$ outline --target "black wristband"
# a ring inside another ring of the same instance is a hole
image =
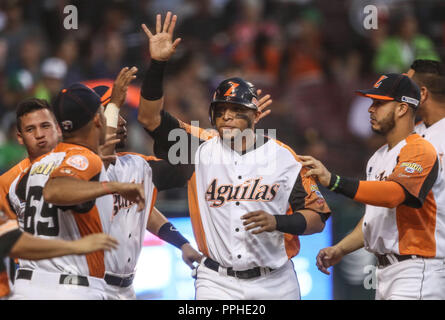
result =
[[[180,249],[185,243],[189,243],[189,241],[183,237],[179,231],[169,222],[168,222],[161,226],[159,230],[158,235],[159,238],[171,244]]]
[[[296,235],[300,235],[304,233],[306,229],[307,225],[306,218],[298,211],[290,215],[274,215],[277,223],[276,230],[285,233]]]
[[[164,72],[166,64],[166,61],[158,61],[152,59],[149,67],[145,74],[142,84],[141,89],[141,95],[144,99],[149,100],[159,100],[163,95],[163,80]]]
[[[332,174],[328,189],[337,193],[340,193],[352,199],[354,198],[357,192],[359,186],[360,180],[352,178],[337,176],[339,175]]]

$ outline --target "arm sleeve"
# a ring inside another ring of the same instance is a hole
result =
[[[152,169],[152,179],[155,186],[159,191],[175,188],[184,187],[189,179],[190,179],[194,171],[194,166],[186,165],[172,165],[164,160],[158,159],[154,157],[147,157],[146,159]]]

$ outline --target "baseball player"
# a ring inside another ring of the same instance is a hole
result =
[[[127,152],[116,154],[116,159],[108,165],[107,172],[109,179],[124,182],[131,182],[143,184],[145,192],[146,207],[143,212],[138,212],[136,204],[125,200],[118,194],[114,194],[114,215],[110,230],[110,234],[116,237],[122,244],[118,249],[112,252],[106,253],[106,272],[104,278],[107,284],[106,289],[108,299],[135,299],[136,295],[132,284],[136,266],[142,247],[146,229],[160,238],[182,250],[184,261],[191,266],[194,261],[201,261],[201,256],[190,244],[154,206],[157,192],[178,185],[185,185],[185,181],[168,162],[149,156]],[[125,100],[126,88],[114,85],[113,91],[122,92],[118,104],[109,103],[105,109],[109,134],[117,133],[119,141],[117,147],[124,148],[126,144],[126,121],[119,114],[119,109]],[[97,91],[109,92],[106,86]],[[106,101],[107,97],[105,93],[102,97],[102,101]],[[115,154],[113,147],[111,152]]]
[[[9,196],[16,212],[22,214],[17,219],[23,223],[24,231],[43,238],[57,238],[72,240],[94,233],[109,232],[113,209],[113,201],[111,193],[118,193],[128,200],[136,202],[140,210],[144,208],[144,193],[141,185],[128,183],[109,182],[101,160],[96,153],[100,144],[104,142],[106,125],[100,98],[94,91],[80,84],[74,84],[60,93],[56,100],[54,112],[63,133],[64,142],[58,144],[54,150],[48,154],[36,159],[28,171],[16,179],[11,186]],[[67,256],[48,260],[34,261],[20,259],[12,299],[106,299],[104,278],[105,268],[104,251],[99,251],[85,256]],[[78,113],[79,107],[83,109],[83,114]],[[25,209],[20,207],[25,202]]]
[[[10,293],[10,284],[4,263],[2,259],[7,256],[14,258],[19,258],[33,260],[47,259],[67,255],[81,255],[100,250],[107,250],[116,249],[118,242],[110,236],[103,234],[92,234],[75,241],[54,240],[42,239],[21,231],[16,220],[10,219],[0,210],[0,299],[5,299]]]
[[[407,75],[393,74],[385,74],[377,81],[372,89],[358,91],[359,94],[372,98],[373,102],[369,109],[373,130],[385,136],[387,144],[376,151],[367,164],[367,181],[347,178],[332,174],[318,161],[309,156],[302,156],[303,164],[310,168],[306,175],[316,175],[321,183],[332,191],[341,193],[355,200],[366,204],[365,214],[353,232],[333,247],[322,249],[317,256],[317,265],[322,272],[328,273],[327,268],[341,260],[344,255],[363,247],[376,255],[378,262],[376,299],[444,299],[445,269],[443,264],[445,252],[443,241],[443,217],[437,196],[444,191],[437,187],[444,184],[438,172],[442,170],[434,146],[418,135],[413,133],[415,116],[421,97],[419,88]]]
[[[300,299],[300,292],[298,282],[291,260],[299,251],[298,235],[317,233],[323,230],[325,221],[329,215],[329,210],[313,179],[305,177],[301,164],[293,151],[278,141],[257,135],[253,131],[255,124],[259,119],[257,104],[259,98],[253,85],[239,78],[225,80],[217,88],[210,107],[210,117],[218,132],[217,136],[204,136],[199,129],[184,125],[162,109],[163,99],[162,82],[164,65],[173,53],[180,40],[171,41],[177,17],[168,12],[161,27],[161,15],[157,16],[155,35],[144,25],[142,26],[150,41],[151,65],[147,71],[142,85],[138,119],[155,139],[155,151],[157,155],[172,162],[168,155],[170,148],[177,142],[168,140],[169,133],[174,130],[180,136],[187,136],[187,145],[199,144],[196,151],[189,149],[184,160],[176,164],[188,182],[189,207],[194,234],[200,250],[205,256],[196,270],[196,299]],[[273,171],[266,172],[267,163],[276,165]],[[200,141],[193,140],[193,134],[199,135]],[[241,144],[233,143],[241,137]]]

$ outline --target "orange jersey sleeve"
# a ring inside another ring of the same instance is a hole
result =
[[[302,168],[300,172],[301,184],[306,194],[304,198],[304,209],[310,209],[316,212],[321,213],[325,213],[327,214],[331,212],[323,196],[320,191],[316,182],[312,177],[305,177],[305,173],[307,172],[307,168]],[[297,182],[298,184],[298,179]]]
[[[422,203],[431,189],[438,175],[438,158],[435,148],[426,140],[415,134],[408,137],[407,139],[407,143],[400,151],[397,164],[392,173],[387,180],[396,182],[401,185],[412,198]]]
[[[83,180],[89,181],[99,175],[102,169],[103,165],[102,161],[98,155],[89,150],[85,148],[66,148],[66,155],[63,161],[51,174],[50,178],[59,177],[72,177]]]

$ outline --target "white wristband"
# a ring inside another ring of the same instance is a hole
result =
[[[107,125],[108,127],[117,128],[118,124],[119,113],[120,109],[113,103],[108,103],[106,108],[104,114],[106,118]]]

